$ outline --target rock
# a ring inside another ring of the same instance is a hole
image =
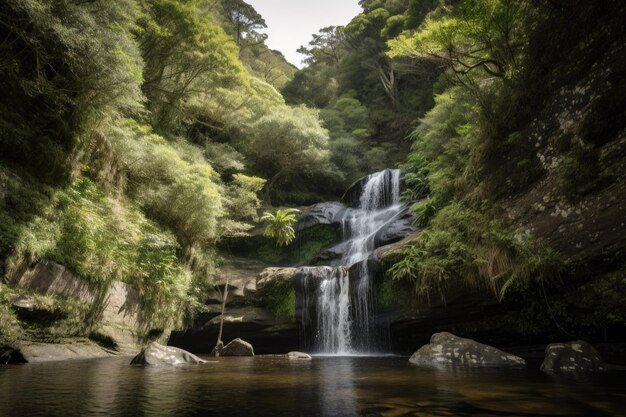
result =
[[[145,325],[141,317],[139,312],[142,300],[137,291],[128,285],[118,281],[114,281],[108,289],[106,297],[105,307],[103,311],[99,332],[111,338],[115,344],[117,350],[123,354],[134,355],[138,353],[140,346],[138,340],[138,336],[145,331]]]
[[[135,354],[139,347],[138,336],[151,330],[141,318],[140,313],[142,300],[136,290],[124,283],[115,280],[104,294],[95,286],[87,282],[62,265],[47,261],[40,261],[32,263],[22,263],[11,275],[6,277],[7,284],[12,287],[43,295],[49,295],[71,299],[89,305],[98,304],[102,309],[102,320],[97,331],[114,341],[116,349],[125,354]],[[65,317],[65,312],[54,307],[54,303],[48,303],[40,297],[31,298],[23,297],[13,302],[13,307],[22,319],[40,322],[53,322]]]
[[[9,346],[0,346],[0,365],[12,364],[21,363],[25,363],[27,362],[19,350],[13,347]]]
[[[271,326],[275,324],[276,320],[270,311],[266,309],[258,307],[245,307],[238,309],[234,309],[226,308],[224,315],[224,320],[225,326],[236,323],[254,324],[264,326]],[[203,326],[219,326],[221,319],[221,315],[217,315]]]
[[[292,351],[293,352],[289,352],[286,356],[289,360],[312,360],[312,357],[308,354],[302,352]]]
[[[581,340],[565,343],[557,343],[548,345],[545,351],[545,357],[540,369],[545,372],[595,372],[608,370],[609,366],[604,363],[598,351],[590,344]]]
[[[13,355],[19,355],[25,362],[32,363],[59,361],[69,360],[98,358],[114,356],[112,352],[107,351],[98,345],[91,343],[56,344],[46,343],[24,343],[19,346],[19,350],[13,353]]]
[[[412,226],[410,218],[401,218],[391,223],[380,231],[376,236],[376,246],[378,247],[388,245],[400,241],[415,232],[416,228]]]
[[[327,261],[338,260],[342,258],[344,254],[349,248],[351,242],[345,241],[326,249],[322,251],[316,256],[315,261]]]
[[[96,301],[97,297],[97,290],[94,286],[83,280],[62,265],[46,261],[40,261],[30,264],[23,263],[12,273],[7,275],[6,280],[11,287],[23,289],[47,295],[55,295],[67,297],[72,297],[86,303],[92,303]]]
[[[220,354],[222,356],[254,356],[254,351],[253,346],[249,343],[239,338],[233,340],[225,346],[222,350]]]
[[[257,290],[261,293],[269,287],[275,285],[282,285],[291,284],[292,281],[297,272],[297,268],[277,268],[273,267],[264,269],[260,274],[256,283]]]
[[[67,318],[67,313],[58,308],[56,308],[52,300],[40,297],[38,299],[26,297],[20,297],[12,302],[11,306],[21,320],[38,323],[45,322],[50,322]]]
[[[346,209],[344,205],[338,202],[323,202],[310,206],[308,209],[301,217],[298,222],[297,227],[298,231],[322,224],[331,224],[337,221],[340,213]]]
[[[458,365],[473,367],[496,366],[508,367],[509,366],[521,366],[525,365],[524,359],[507,353],[493,347],[479,343],[471,339],[460,338],[450,333],[444,332],[436,333],[431,337],[430,344],[422,346],[419,350],[414,353],[409,360],[412,364],[423,366]]]
[[[13,302],[12,303],[12,307],[16,310],[25,310],[32,311],[34,310],[36,306],[36,302],[32,299],[28,298],[20,298]]]
[[[219,357],[224,348],[224,345],[222,341],[220,341],[212,350],[210,354],[210,356],[217,357]]]
[[[419,231],[414,231],[401,240],[397,242],[377,248],[374,253],[375,257],[380,260],[384,261],[388,259],[394,259],[402,254],[404,250],[411,246],[413,242],[417,237],[419,235]]]
[[[164,366],[172,366],[186,364],[199,364],[206,363],[206,361],[184,350],[178,348],[167,346],[163,346],[156,342],[152,342],[146,347],[136,356],[132,360],[130,364],[135,365]]]
[[[221,293],[219,292],[224,290],[227,278],[229,283],[227,304],[242,302],[247,298],[254,296],[257,289],[256,282],[259,275],[268,265],[261,262],[245,258],[228,255],[224,257],[224,263],[220,266],[216,284],[220,291],[215,290],[210,292],[207,301],[209,303],[221,304]]]

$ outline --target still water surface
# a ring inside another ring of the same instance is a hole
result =
[[[304,416],[517,416],[626,416],[626,374],[612,373],[575,379],[544,375],[534,370],[461,369],[427,370],[411,366],[406,358],[392,357],[373,358],[363,357],[317,357],[311,362],[289,361],[281,358],[257,357],[253,358],[221,358],[215,363],[169,368],[145,368],[128,366],[130,358],[116,358],[81,361],[4,366],[0,368],[0,416],[32,417],[45,416]]]

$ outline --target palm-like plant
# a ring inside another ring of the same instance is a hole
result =
[[[261,221],[268,223],[264,231],[264,236],[274,239],[277,246],[288,245],[295,237],[295,233],[294,226],[297,221],[297,215],[300,211],[296,209],[286,209],[284,210],[278,209],[275,213],[265,212],[261,218]]]

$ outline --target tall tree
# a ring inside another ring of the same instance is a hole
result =
[[[258,32],[267,27],[266,23],[262,16],[249,4],[242,0],[222,0],[222,6],[231,25],[237,45],[241,48],[262,43],[263,43],[268,35]]]

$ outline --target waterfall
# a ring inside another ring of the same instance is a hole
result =
[[[334,354],[340,355],[370,352],[373,348],[374,327],[371,319],[374,300],[373,275],[367,260],[376,248],[376,238],[379,232],[399,217],[403,211],[403,207],[400,203],[400,171],[388,169],[371,175],[364,180],[357,207],[344,209],[338,220],[342,227],[344,252],[337,266],[311,267],[301,268],[299,272],[301,300],[298,309],[301,323],[308,338],[304,342],[306,347],[317,353]]]

